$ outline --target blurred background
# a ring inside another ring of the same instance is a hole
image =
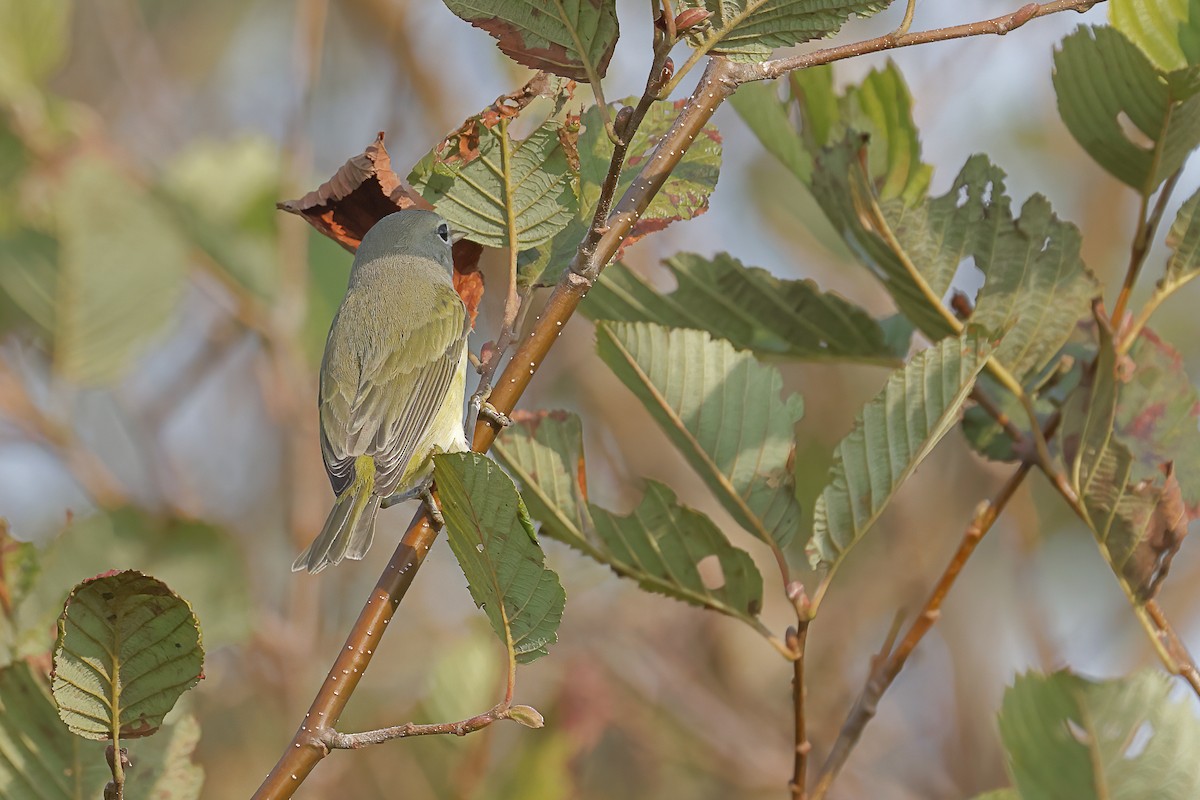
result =
[[[439,3],[396,0],[210,0],[202,4],[142,0],[0,0],[0,514],[10,525],[4,547],[37,542],[36,569],[23,574],[28,596],[0,621],[3,660],[46,653],[66,589],[103,569],[137,567],[166,581],[196,607],[208,651],[205,680],[182,701],[200,720],[206,798],[248,797],[282,752],[410,515],[405,508],[385,513],[370,557],[314,576],[290,574],[288,564],[319,528],[332,499],[316,442],[315,376],[326,330],[342,293],[352,256],[274,206],[313,189],[382,131],[400,176],[449,130],[529,76]],[[792,767],[790,667],[756,635],[735,623],[641,591],[555,542],[544,545],[569,594],[558,645],[518,675],[517,699],[544,712],[548,727],[536,732],[502,724],[468,737],[406,740],[325,759],[297,797],[524,798],[781,798]],[[1090,538],[1035,474],[969,564],[933,630],[882,702],[831,798],[962,798],[1007,783],[994,720],[1002,690],[1019,671],[1070,666],[1090,676],[1113,676],[1157,661]],[[985,151],[1005,170],[1016,202],[1039,191],[1085,232],[1084,259],[1105,282],[1120,281],[1133,228],[1137,199],[1089,161],[1059,122],[1050,79],[1054,43],[1080,23],[1105,21],[1105,7],[1036,21],[1014,33],[892,52],[909,82],[936,193],[945,190],[968,155]],[[879,526],[843,568],[809,636],[809,732],[820,764],[897,613],[915,613],[978,503],[996,490],[1011,468],[981,461],[953,434],[904,489]],[[800,183],[765,154],[730,107],[720,109],[725,163],[709,212],[632,247],[626,262],[666,287],[659,259],[683,249],[708,254],[724,250],[784,277],[809,277],[881,313],[889,300],[835,240]],[[448,546],[438,541],[341,723],[344,730],[461,718],[488,709],[502,694],[502,650],[471,601]],[[634,399],[594,357],[591,323],[575,319],[520,404],[524,409],[569,408],[583,415],[593,497],[620,512],[636,504],[643,476],[665,481],[757,557],[769,584],[765,622],[781,632],[789,617],[767,550],[729,521]],[[833,447],[887,376],[881,368],[783,365],[786,386],[806,399],[797,457],[805,496],[819,493]],[[641,91],[650,49],[646,2],[618,2],[623,34],[605,86],[610,99]],[[1185,545],[1160,600],[1187,642],[1200,650],[1200,553]],[[918,0],[914,29],[950,25],[1014,11],[1013,0]],[[1192,284],[1164,307],[1154,326],[1198,372]],[[900,22],[902,6],[847,26],[839,42],[883,34]],[[501,292],[486,293],[472,347],[495,337]],[[881,55],[838,65],[838,80],[852,81],[885,61]],[[1200,181],[1187,172],[1166,219]],[[1154,277],[1166,255],[1160,240],[1145,270]],[[485,276],[498,286],[502,276],[485,257]]]

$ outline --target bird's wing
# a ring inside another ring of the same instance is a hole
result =
[[[339,348],[342,357],[357,358],[356,365],[323,363],[320,393],[321,439],[323,457],[335,492],[339,492],[354,479],[354,459],[361,455],[373,456],[376,463],[376,494],[391,493],[429,428],[448,391],[462,357],[470,325],[462,302],[451,286],[437,286],[429,319],[416,338],[411,330],[402,330],[382,347],[359,354],[355,348]]]

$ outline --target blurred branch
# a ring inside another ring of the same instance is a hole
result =
[[[985,534],[989,531],[1033,467],[1032,462],[1025,462],[1014,472],[992,500],[983,503],[966,529],[958,548],[917,616],[898,645],[893,648],[890,641],[875,659],[865,685],[843,724],[841,731],[822,768],[811,796],[811,800],[822,800],[854,748],[867,724],[875,715],[879,700],[896,678],[923,637],[937,621],[942,604],[963,568]]]

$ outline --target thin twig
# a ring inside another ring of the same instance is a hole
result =
[[[806,794],[808,756],[811,750],[811,744],[807,737],[805,709],[806,689],[804,675],[806,645],[808,630],[811,619],[800,620],[796,628],[788,628],[786,642],[790,650],[794,653],[792,690],[793,694],[794,730],[794,748],[793,775],[788,785],[794,800],[805,800]]]
[[[342,733],[330,728],[324,729],[320,735],[320,742],[330,749],[358,749],[399,738],[432,735],[448,735],[463,736],[482,729],[502,719],[508,719],[508,709],[502,703],[484,713],[460,721],[434,724],[424,724],[412,723],[355,733]]]
[[[966,529],[958,547],[918,615],[896,648],[886,645],[873,665],[865,685],[844,722],[838,737],[823,766],[811,796],[811,800],[821,800],[844,765],[869,721],[874,717],[880,699],[906,664],[908,658],[939,617],[942,604],[968,560],[985,534],[989,531],[1032,468],[1032,462],[1024,462],[1010,477],[992,500],[983,503]]]
[[[1133,288],[1150,249],[1155,233],[1164,213],[1168,201],[1182,173],[1182,167],[1168,177],[1163,184],[1153,208],[1148,211],[1149,194],[1142,195],[1137,227],[1131,248],[1130,260],[1120,292],[1114,306],[1111,318],[1115,327],[1119,329]],[[1132,336],[1127,334],[1121,343],[1132,343]]]

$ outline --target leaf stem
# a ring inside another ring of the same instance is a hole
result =
[[[1032,462],[1024,462],[1009,478],[993,498],[981,504],[965,531],[958,547],[915,620],[911,624],[899,644],[893,648],[890,640],[875,659],[863,688],[844,722],[838,737],[821,769],[810,800],[822,800],[847,760],[866,726],[875,715],[879,700],[896,678],[923,637],[933,626],[939,617],[942,604],[968,560],[984,536],[991,528],[1032,469]]]

